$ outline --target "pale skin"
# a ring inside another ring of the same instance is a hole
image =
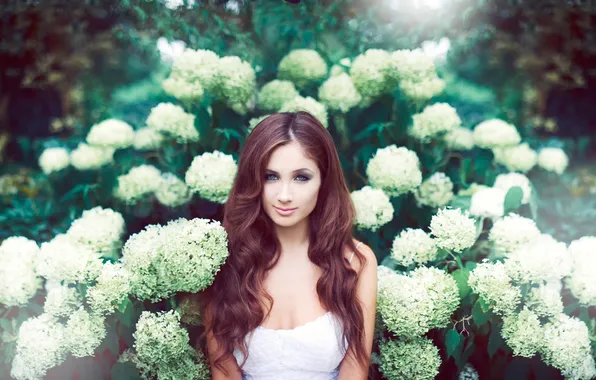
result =
[[[327,312],[321,305],[316,290],[316,284],[322,271],[308,259],[308,216],[316,205],[321,176],[315,161],[305,156],[299,144],[293,142],[275,150],[269,160],[265,174],[265,183],[262,195],[263,207],[268,216],[276,223],[276,232],[281,244],[281,255],[277,265],[267,273],[264,282],[265,289],[275,301],[269,316],[261,325],[271,329],[291,329],[311,322]],[[377,262],[374,252],[364,243],[357,248],[368,260],[358,280],[357,291],[364,313],[365,347],[368,357],[372,350],[377,294]],[[368,371],[360,367],[353,358],[349,350],[339,367],[339,380],[362,380],[367,378]],[[211,366],[213,380],[228,379],[241,380],[240,368],[232,356],[224,364],[229,373],[227,377],[215,367]],[[214,354],[216,347],[213,337],[207,335],[207,347],[210,357]],[[281,216],[274,207],[297,208],[290,216]],[[358,272],[362,264],[355,254],[350,266]],[[344,258],[349,259],[352,252],[346,247],[344,251]]]

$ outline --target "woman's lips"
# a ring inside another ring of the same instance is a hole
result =
[[[281,209],[277,207],[274,206],[274,207],[279,214],[285,216],[291,215],[296,209],[297,208],[289,209]]]

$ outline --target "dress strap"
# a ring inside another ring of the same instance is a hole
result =
[[[349,262],[350,264],[352,260],[354,255],[355,251],[353,251],[351,256],[349,260]],[[360,242],[356,245],[356,249],[359,247],[357,246],[361,246],[359,245],[363,243],[361,242]]]

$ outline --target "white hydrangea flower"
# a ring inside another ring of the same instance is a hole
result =
[[[139,360],[144,363],[151,366],[156,366],[170,362],[175,361],[183,356],[189,343],[189,338],[188,331],[180,326],[180,316],[178,312],[174,310],[168,310],[170,311],[153,313],[144,310],[136,324],[136,330],[133,334],[135,341],[134,346]]]
[[[159,149],[162,145],[164,141],[164,136],[159,132],[155,130],[148,127],[144,127],[136,130],[133,144],[134,149],[141,151],[148,150],[152,150]]]
[[[134,167],[126,174],[118,176],[118,184],[113,194],[117,198],[127,204],[131,205],[135,203],[146,195],[154,193],[161,182],[161,172],[152,165],[143,164],[136,167]]]
[[[45,313],[58,317],[68,317],[82,306],[83,302],[81,295],[77,292],[76,288],[65,285],[60,285],[60,286],[53,288],[47,292],[46,300],[45,300],[43,308]]]
[[[420,49],[415,49],[411,50],[407,49],[395,50],[391,55],[392,60],[388,73],[396,79],[400,81],[422,82],[436,76],[436,68],[432,57],[426,54]]]
[[[117,149],[126,148],[133,144],[134,136],[134,130],[132,126],[121,120],[111,118],[100,122],[92,126],[86,138],[87,143],[94,146]]]
[[[530,242],[520,247],[516,250],[510,253],[504,263],[507,273],[516,281],[523,283],[542,283],[545,281],[554,281],[559,280],[568,275],[571,270],[571,260],[566,247],[565,243],[556,241],[551,235],[543,234]]]
[[[8,307],[15,306],[25,306],[32,297],[36,294],[38,289],[42,287],[42,279],[38,277],[37,267],[37,262],[40,252],[40,250],[36,242],[21,236],[12,236],[4,240],[0,245],[0,303]]]
[[[394,144],[383,148],[377,149],[376,153],[369,161],[366,168],[366,173],[372,187],[381,189],[391,197],[395,197],[412,191],[422,183],[422,176],[419,158],[415,152],[404,147],[398,147]]]
[[[205,91],[203,87],[199,81],[191,81],[178,77],[169,77],[162,81],[162,87],[166,93],[178,99],[183,102],[190,102],[199,101],[203,98]]]
[[[432,304],[429,311],[430,317],[430,328],[442,328],[448,325],[451,321],[451,317],[458,307],[460,303],[459,290],[457,283],[454,278],[443,270],[435,267],[420,267],[409,273],[410,277],[417,281],[419,285],[425,289],[428,295],[428,298],[432,300]]]
[[[470,248],[475,242],[477,238],[475,220],[469,216],[469,213],[458,208],[454,209],[448,209],[444,208],[438,210],[437,214],[432,217],[430,225],[430,230],[435,242],[437,246],[449,251],[461,252],[465,249]]]
[[[155,194],[157,199],[160,203],[169,207],[176,207],[188,203],[193,196],[185,182],[172,173],[163,173],[162,178],[157,189],[156,188]]]
[[[351,78],[348,74],[340,74],[326,80],[320,87],[318,92],[320,101],[331,109],[345,113],[359,104],[362,99],[361,95],[357,91]]]
[[[422,103],[427,101],[440,94],[444,91],[446,84],[444,80],[435,75],[434,77],[423,80],[419,82],[412,80],[403,80],[399,83],[399,87],[404,96],[412,101]]]
[[[448,132],[452,131],[461,126],[461,120],[457,113],[456,109],[447,103],[435,103],[424,108],[423,111],[412,116],[412,125],[408,131],[409,135],[415,139],[423,142],[427,142],[431,139]]]
[[[101,343],[107,334],[104,322],[104,317],[89,313],[82,306],[71,315],[66,325],[65,338],[66,349],[75,357],[93,356],[95,350]]]
[[[344,66],[336,64],[334,64],[331,68],[330,70],[329,77],[334,77],[345,73],[347,74],[346,68]]]
[[[91,146],[81,142],[70,154],[71,164],[78,170],[92,170],[97,169],[113,161],[114,148],[102,148],[104,147]]]
[[[236,175],[237,169],[237,165],[232,156],[216,150],[212,152],[206,152],[194,158],[185,175],[185,181],[191,191],[199,193],[200,197],[210,201],[222,204],[226,203]]]
[[[503,325],[501,335],[509,347],[512,348],[514,356],[520,356],[530,358],[540,351],[544,342],[542,327],[536,314],[525,306],[521,312],[508,315],[503,318]]]
[[[219,60],[219,56],[212,51],[199,49],[197,50],[186,48],[183,53],[178,56],[173,63],[170,78],[179,78],[185,80],[190,83],[198,82],[205,90],[212,91],[216,85]]]
[[[163,102],[152,108],[146,122],[147,126],[157,131],[173,137],[178,143],[183,143],[199,141],[200,137],[198,132],[194,125],[195,115],[186,113],[182,107],[171,103],[165,103]]]
[[[489,233],[488,240],[492,243],[496,257],[502,257],[536,238],[541,234],[534,221],[531,219],[523,217],[517,214],[511,213],[495,222],[492,227]]]
[[[470,214],[476,217],[501,218],[504,214],[504,204],[506,193],[503,189],[490,187],[492,188],[483,188],[473,193],[471,200],[470,210]]]
[[[505,166],[508,170],[526,173],[536,165],[538,154],[532,149],[531,149],[527,143],[521,143],[521,144],[513,146],[498,148],[500,147],[493,148],[494,157],[496,162]]]
[[[297,96],[291,100],[284,103],[278,112],[285,112],[306,111],[319,120],[326,129],[328,126],[328,114],[325,106],[321,103],[311,97],[307,97]]]
[[[545,147],[540,150],[537,161],[539,166],[548,171],[554,172],[560,175],[564,172],[567,167],[569,163],[569,158],[563,150],[559,148],[549,147]]]
[[[461,371],[458,376],[458,380],[479,380],[480,378],[478,373],[470,363],[466,363]]]
[[[560,314],[557,319],[546,324],[544,328],[544,346],[541,352],[541,356],[545,363],[559,369],[564,377],[570,379],[591,379],[596,377],[596,367],[591,353],[589,333],[588,329],[584,322],[564,314]]]
[[[292,82],[285,80],[280,80],[276,79],[267,83],[262,87],[257,96],[257,104],[260,109],[269,112],[273,112],[279,110],[285,102],[292,100],[299,95],[299,93]]]
[[[249,125],[248,129],[249,133],[262,121],[268,117],[272,115],[268,114],[260,117],[253,118],[249,120]]]
[[[106,257],[113,257],[122,246],[122,237],[125,231],[125,221],[121,214],[109,208],[104,208],[98,206],[91,209],[83,211],[82,215],[79,219],[74,220],[67,232],[68,235],[78,242],[87,245],[93,250]]]
[[[479,123],[474,129],[473,134],[475,146],[476,145],[480,147],[490,149],[511,146],[519,144],[521,140],[521,138],[515,126],[500,119],[490,119]]]
[[[393,218],[394,209],[389,198],[382,190],[373,188],[365,185],[362,189],[351,192],[351,199],[355,207],[356,213],[354,223],[358,229],[367,229],[375,231],[392,220]]]
[[[242,114],[246,111],[245,106],[247,103],[251,103],[256,94],[256,73],[250,64],[242,60],[236,56],[221,57],[218,63],[217,85],[215,91],[216,95],[220,98],[225,100],[227,104]]]
[[[474,292],[480,295],[491,307],[494,312],[502,316],[510,314],[515,310],[521,299],[521,293],[519,288],[512,285],[511,280],[505,269],[505,266],[500,262],[491,263],[487,262],[482,262],[476,266],[469,276],[468,283]]]
[[[532,186],[528,178],[524,174],[513,172],[508,173],[504,173],[497,176],[493,187],[502,189],[506,193],[513,187],[517,186],[521,188],[523,192],[522,204],[527,204],[530,200],[533,191]]]
[[[540,285],[540,286],[532,288],[528,294],[525,304],[527,306],[539,317],[547,317],[549,318],[558,316],[561,313],[563,313],[563,304],[560,292],[556,287],[549,285]]]
[[[188,345],[187,345],[185,353],[180,357],[175,360],[173,360],[164,365],[159,365],[156,372],[158,379],[171,380],[185,379],[191,376],[193,380],[212,380],[209,363],[201,352]]]
[[[66,234],[59,234],[49,241],[41,244],[38,265],[38,273],[46,279],[64,281],[65,284],[88,281],[97,277],[102,262],[98,253],[87,246],[76,242],[71,237]]]
[[[441,360],[438,349],[429,338],[423,337],[410,340],[395,340],[384,341],[379,344],[380,356],[379,370],[386,379],[406,379],[433,380],[438,374]]]
[[[463,127],[458,127],[446,133],[443,137],[443,139],[449,148],[455,150],[469,150],[473,149],[474,145],[473,132],[467,128]]]
[[[93,312],[98,315],[107,315],[112,314],[117,306],[123,302],[128,296],[131,290],[132,285],[131,280],[132,275],[120,262],[112,263],[108,261],[103,266],[100,274],[96,280],[96,284],[91,287],[87,290],[87,301]]]
[[[168,222],[167,226],[149,225],[141,232],[132,235],[124,245],[122,261],[125,267],[132,275],[131,283],[132,287],[131,293],[140,300],[150,299],[155,302],[168,297],[177,292],[197,292],[203,290],[212,283],[215,275],[228,257],[227,240],[227,234],[219,222],[196,218],[191,220],[181,218]]]
[[[418,206],[424,205],[436,208],[443,207],[449,204],[454,195],[453,192],[453,183],[449,177],[444,173],[440,172],[437,172],[422,182],[420,186],[413,192]]]
[[[388,77],[387,73],[391,68],[392,62],[392,58],[390,53],[384,50],[378,49],[369,49],[357,56],[350,67],[349,73],[358,92],[364,97],[375,98],[392,89],[396,83]]]
[[[298,88],[303,88],[311,84],[322,80],[327,74],[328,68],[326,63],[317,51],[310,49],[294,49],[281,59],[278,66],[278,75],[279,79],[293,81]]]
[[[10,374],[15,380],[40,380],[44,378],[48,370],[61,364],[66,360],[67,352],[65,344],[66,334],[64,326],[58,322],[53,316],[44,313],[37,317],[31,318],[23,322],[19,329],[15,356],[12,362],[12,366]]]
[[[568,248],[569,253],[572,263],[571,275],[565,281],[572,293],[583,305],[590,306],[596,306],[596,281],[594,281],[594,273],[596,273],[596,236],[586,236],[571,242]]]
[[[395,237],[392,244],[391,256],[395,259],[398,264],[407,267],[414,264],[424,264],[437,259],[437,248],[435,243],[429,235],[421,229],[406,228]]]
[[[70,164],[70,155],[68,151],[64,148],[58,147],[48,148],[43,151],[39,158],[38,163],[45,175],[49,174],[53,172],[59,171],[69,166]]]

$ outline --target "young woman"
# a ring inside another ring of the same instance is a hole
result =
[[[374,254],[368,246],[353,239],[352,232],[355,212],[332,137],[317,119],[305,112],[274,114],[261,121],[248,136],[239,158],[238,172],[225,208],[223,225],[228,234],[230,255],[210,287],[204,291],[201,301],[207,347],[213,379],[288,380],[347,379],[362,380],[367,378],[374,331],[377,289],[377,262]]]

